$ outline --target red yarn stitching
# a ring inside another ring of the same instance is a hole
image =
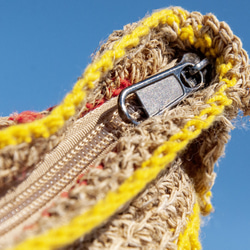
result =
[[[131,82],[125,79],[121,79],[120,82],[120,87],[116,89],[112,90],[112,97],[118,96],[123,89],[130,86],[131,84],[132,86]]]
[[[86,106],[87,110],[82,113],[81,116],[82,117],[89,112],[99,107],[108,100],[105,97],[99,100],[96,100],[94,104],[90,103],[86,103]],[[116,89],[111,90],[112,92],[112,97],[115,97],[119,95],[122,90],[131,85],[132,85],[131,82],[125,79],[121,79],[120,82],[120,87]]]
[[[24,111],[19,114],[15,114],[8,118],[8,120],[12,120],[16,122],[17,123],[26,123],[31,122],[37,119],[40,119],[44,117],[44,115],[36,112],[30,111]]]

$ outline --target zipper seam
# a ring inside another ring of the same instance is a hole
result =
[[[1,228],[0,235],[4,235],[10,231],[21,223],[26,220],[28,216],[39,210],[48,202],[56,196],[74,179],[83,171],[85,171],[98,155],[101,155],[103,151],[118,139],[117,136],[117,131],[123,126],[127,127],[118,116],[118,114],[116,106],[117,98],[113,98],[110,102],[108,102],[97,109],[98,115],[94,114],[97,112],[92,112],[77,121],[77,125],[74,127],[78,127],[85,122],[94,117],[96,117],[92,128],[88,122],[88,132],[83,135],[78,130],[76,134],[70,135],[72,131],[74,134],[74,128],[68,131],[69,136],[65,138],[63,145],[66,146],[68,141],[68,147],[64,153],[60,152],[59,157],[60,159],[53,163],[43,175],[36,179],[33,183],[26,187],[24,193],[14,194],[14,199],[5,201],[0,210],[0,216],[2,217],[0,221]],[[53,156],[53,150],[41,164],[50,165],[47,161]],[[47,190],[45,187],[55,176],[56,178],[55,183],[51,183]],[[32,176],[25,182],[28,183],[32,178]],[[86,160],[86,156],[90,156],[88,160]],[[62,177],[58,176],[60,172]],[[79,158],[81,162],[79,165]],[[40,169],[41,165],[37,168]],[[58,148],[54,149],[58,151]]]

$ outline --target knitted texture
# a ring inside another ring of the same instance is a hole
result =
[[[184,23],[184,19],[187,17],[188,13],[184,11],[171,10],[163,10],[160,15],[164,15],[164,11],[166,11],[166,14],[173,13],[165,21],[159,16],[156,22],[159,22],[159,26],[166,21],[166,22],[171,24],[171,19],[173,15],[175,19],[180,19],[177,23],[182,22],[182,26],[178,27],[175,22],[170,26],[168,28],[169,35],[176,39],[179,33],[181,34],[181,39],[185,42],[184,44],[179,42],[177,46],[184,50],[186,46],[190,46],[190,44],[185,44],[189,41],[202,51],[206,50],[206,54],[211,53],[213,56],[216,49],[219,55],[223,49],[223,42],[225,41],[229,42],[233,35],[229,29],[225,30],[224,28],[225,24],[222,22],[221,27],[223,36],[223,40],[215,40],[213,47],[211,46],[208,33],[213,31],[215,36],[218,36],[219,24],[217,20],[211,15],[206,16],[202,25],[200,14],[194,13],[189,18],[196,20],[193,25],[195,25],[193,34],[191,28],[190,21]],[[0,169],[2,169],[0,177],[0,186],[12,181],[17,175],[22,173],[21,167],[25,165],[26,169],[34,166],[40,159],[44,153],[48,152],[58,144],[62,137],[63,129],[57,132],[56,136],[52,136],[47,139],[41,138],[33,139],[31,148],[29,143],[23,143],[18,146],[18,148],[10,146],[0,152]],[[23,126],[12,126],[5,130],[0,132],[6,134],[2,137],[3,141],[7,135],[12,138],[10,135],[11,129],[21,129]],[[241,107],[247,112],[248,98],[244,102],[245,104],[241,103],[246,107]],[[96,64],[104,54],[97,57],[92,65]],[[236,41],[235,49],[240,49],[240,41]],[[125,35],[122,41],[115,41],[120,44],[128,38],[128,35]],[[21,132],[16,131],[16,135],[21,141]],[[135,80],[140,77],[137,71],[134,76]],[[37,123],[32,123],[30,124],[24,124],[31,127]],[[210,30],[206,34],[206,27],[211,27]],[[113,57],[111,62],[115,63],[116,61]],[[136,30],[130,33],[136,35]],[[112,44],[112,51],[114,51],[114,44]],[[187,40],[184,37],[192,37]],[[40,119],[38,123],[44,123]],[[77,82],[83,81],[84,77]],[[106,89],[107,94],[110,91]],[[155,13],[150,20],[156,15]],[[52,112],[46,119],[51,116]],[[242,93],[242,97],[246,94]],[[105,53],[110,50],[109,48]],[[209,49],[205,48],[209,47]]]
[[[189,218],[189,220],[186,229],[183,233],[180,234],[178,241],[178,249],[182,250],[189,249],[201,249],[201,245],[199,241],[199,237],[198,234],[200,226],[200,217],[199,219],[200,209],[198,204],[197,202],[194,206],[193,213]]]
[[[182,128],[177,130],[164,142],[160,144],[148,159],[144,160],[130,176],[124,180],[117,189],[108,191],[104,198],[100,199],[80,215],[76,215],[68,224],[48,231],[41,235],[27,240],[14,249],[48,249],[65,245],[90,232],[96,227],[103,223],[122,207],[123,207],[137,195],[169,165],[191,142],[195,145],[195,139],[202,138],[202,131],[211,127],[215,127],[222,122],[221,115],[226,114],[231,120],[236,114],[238,106],[247,111],[250,96],[239,92],[244,98],[242,102],[238,98],[233,98],[230,89],[236,85],[238,89],[242,87],[247,88],[246,77],[244,73],[246,69],[247,57],[240,47],[238,40],[229,32],[225,36],[225,29],[221,32],[224,36],[226,43],[222,45],[222,40],[214,40],[212,36],[218,35],[218,30],[213,23],[217,23],[213,16],[208,16],[202,20],[210,27],[209,31],[202,22],[198,24],[189,20],[195,19],[195,15],[179,9],[160,11],[145,19],[129,34],[114,42],[111,49],[107,50],[88,67],[83,77],[74,88],[72,95],[80,91],[82,96],[88,88],[83,91],[82,86],[87,84],[90,88],[100,77],[102,72],[106,72],[114,66],[114,61],[126,55],[128,50],[138,45],[141,38],[160,26],[165,25],[173,30],[178,38],[180,48],[184,45],[198,49],[207,56],[216,57],[216,71],[218,78],[218,82],[215,87],[210,88],[212,94],[208,94],[203,106],[199,109],[193,111],[194,115],[183,124]],[[198,199],[199,203],[194,206],[194,213],[189,218],[186,229],[178,238],[178,249],[199,249],[200,245],[197,239],[199,224],[199,204],[203,214],[208,214],[212,208],[209,201],[211,193],[207,192],[211,185],[200,184],[199,178],[194,178],[195,174],[189,173],[194,180],[195,189],[198,193]],[[6,135],[2,140],[2,146],[23,141],[30,141],[31,137],[48,136],[56,131],[63,123],[59,126],[53,126],[49,123],[44,123],[51,115],[47,117],[24,126],[14,126],[1,131]],[[69,104],[70,100],[66,97],[63,104],[58,107],[65,120],[75,113],[72,110],[82,101],[71,101],[71,115],[62,112],[66,99]],[[47,134],[34,134],[32,124],[40,124],[41,128],[46,124],[50,128],[46,128]],[[29,129],[28,137],[13,136],[12,131],[17,131],[21,132],[23,128]],[[225,46],[233,40],[232,52]],[[233,108],[227,108],[233,103]],[[220,25],[225,28],[225,24]],[[188,151],[183,153],[188,155]],[[241,62],[239,57],[243,58]]]

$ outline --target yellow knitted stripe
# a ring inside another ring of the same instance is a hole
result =
[[[203,195],[200,195],[200,202],[202,203],[199,203],[201,207],[204,214],[210,214],[212,212],[213,208],[210,199],[211,201],[212,193],[213,192],[209,191],[207,192]]]
[[[193,209],[193,214],[189,217],[187,225],[185,231],[179,235],[178,241],[177,246],[178,244],[178,250],[197,250],[201,249],[201,245],[199,241],[200,218],[200,208],[198,204],[198,202],[196,202]]]
[[[83,100],[86,94],[86,90],[93,88],[95,83],[100,79],[101,75],[111,69],[112,69],[114,61],[124,56],[127,49],[137,46],[140,42],[140,38],[148,34],[151,29],[159,25],[160,23],[164,24],[175,25],[176,23],[181,26],[182,20],[184,21],[187,15],[186,11],[181,10],[176,14],[171,9],[167,9],[160,11],[153,14],[142,22],[138,27],[133,30],[131,34],[126,35],[114,44],[113,49],[107,51],[97,60],[88,66],[84,74],[82,79],[78,80],[71,93],[67,94],[62,103],[55,108],[48,117],[26,124],[15,125],[0,131],[0,149],[8,145],[15,145],[24,142],[31,142],[33,138],[43,137],[47,138],[59,130],[69,118],[75,114],[76,108]],[[186,32],[182,32],[184,37],[185,33]],[[179,27],[178,32],[179,34]]]
[[[122,183],[118,190],[109,192],[106,197],[84,213],[74,218],[68,224],[58,228],[50,230],[43,234],[25,241],[13,249],[19,250],[46,249],[50,249],[68,244],[72,242],[81,236],[89,232],[94,228],[102,223],[115,213],[119,208],[130,200],[145,188],[146,185],[154,179],[166,165],[173,161],[176,156],[189,142],[200,134],[202,129],[208,128],[213,122],[216,116],[222,113],[225,106],[230,105],[231,101],[227,97],[222,91],[236,83],[236,79],[234,77],[230,80],[223,78],[230,68],[232,68],[232,63],[228,64],[221,64],[217,65],[217,71],[220,72],[220,77],[225,83],[213,97],[206,102],[211,105],[210,107],[202,110],[200,114],[193,119],[187,122],[181,132],[174,135],[154,152],[152,157],[143,163],[141,167],[136,170],[133,175]],[[211,101],[215,98],[215,102]]]

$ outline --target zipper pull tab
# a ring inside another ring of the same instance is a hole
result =
[[[179,64],[174,67],[129,87],[121,91],[118,100],[118,110],[120,117],[126,122],[130,122],[138,126],[139,122],[133,119],[129,113],[125,103],[127,96],[134,93],[138,100],[146,116],[149,117],[162,114],[166,108],[172,107],[178,104],[182,99],[203,87],[206,83],[206,76],[207,72],[206,68],[210,65],[210,61],[206,58],[200,61],[199,57],[193,53],[189,53],[184,55]]]

